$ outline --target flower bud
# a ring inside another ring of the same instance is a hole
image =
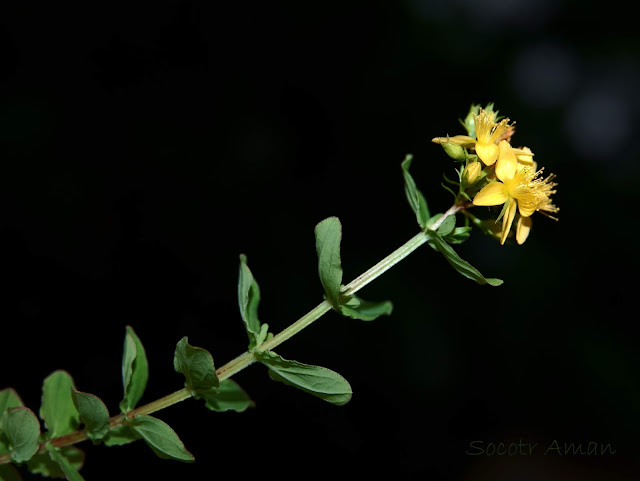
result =
[[[477,181],[480,175],[482,170],[482,166],[481,162],[475,161],[469,163],[465,168],[463,172],[463,179],[466,181],[467,185],[470,185]]]
[[[459,145],[466,148],[470,148],[475,146],[475,138],[463,135],[457,135],[452,137],[446,136],[448,137],[437,137],[432,139],[432,142],[439,144],[452,143]]]
[[[465,160],[466,156],[465,153],[465,149],[461,146],[453,142],[447,142],[441,144],[448,156],[455,160]]]

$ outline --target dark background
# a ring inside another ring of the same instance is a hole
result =
[[[458,123],[472,103],[490,102],[518,124],[514,144],[531,146],[540,165],[557,174],[559,223],[537,215],[527,244],[503,246],[477,232],[457,252],[487,276],[505,279],[502,287],[479,286],[455,273],[432,249],[424,247],[361,292],[364,298],[393,300],[393,316],[365,324],[330,313],[277,350],[284,357],[337,370],[351,382],[355,394],[350,404],[339,408],[268,379],[264,366],[252,366],[234,377],[251,395],[257,407],[243,414],[210,412],[191,400],[156,414],[173,426],[197,460],[191,465],[157,459],[143,443],[109,449],[86,444],[85,479],[267,477],[300,479],[314,474],[332,479],[383,476],[419,480],[637,479],[640,394],[637,324],[637,197],[640,173],[635,142],[639,107],[640,48],[635,22],[624,3],[540,0],[409,0],[388,2],[86,2],[82,4],[4,2],[0,10],[0,275],[3,279],[0,348],[4,362],[0,387],[13,386],[34,411],[39,407],[41,381],[56,368],[72,373],[78,389],[100,395],[114,414],[121,396],[120,364],[125,325],[133,326],[145,345],[151,368],[145,403],[182,387],[172,365],[174,344],[182,337],[211,351],[219,367],[247,349],[236,297],[238,254],[245,253],[263,292],[259,317],[277,333],[320,302],[313,227],[326,216],[339,216],[343,224],[342,260],[347,283],[407,240],[419,230],[404,197],[400,163],[406,153],[414,153],[413,175],[435,213],[449,207],[452,198],[440,185],[442,172],[453,173],[451,162],[431,137],[464,133]],[[611,443],[617,453],[606,456],[544,456],[541,447],[531,456],[468,456],[470,441],[550,444],[554,441]]]

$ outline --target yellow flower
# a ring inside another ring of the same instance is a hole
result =
[[[501,214],[503,222],[502,227],[501,244],[505,243],[517,211],[520,217],[516,226],[516,240],[520,244],[525,241],[531,227],[531,221],[526,219],[538,210],[549,212],[557,212],[557,208],[551,203],[550,195],[554,193],[555,183],[551,182],[553,174],[545,179],[540,179],[541,171],[535,172],[531,167],[519,165],[514,151],[506,141],[501,141],[498,146],[497,161],[495,171],[498,181],[489,183],[477,194],[473,200],[474,205],[484,206],[505,205]]]
[[[505,118],[498,123],[495,122],[495,113],[480,109],[479,114],[474,116],[476,135],[475,149],[476,153],[485,165],[492,165],[496,162],[500,150],[498,143],[504,137],[510,137],[513,133],[513,125],[509,125],[509,119]]]
[[[550,218],[557,221],[559,219],[549,214],[558,212],[560,209],[553,204],[550,197],[557,191],[554,188],[557,184],[551,181],[555,176],[552,174],[544,179],[540,179],[541,170],[535,173],[536,177],[531,183],[530,188],[534,190],[538,196],[538,202],[535,209]],[[516,240],[518,244],[523,244],[526,240],[532,227],[532,221],[531,217],[527,217],[519,216],[516,226]],[[535,167],[535,162],[532,163]]]

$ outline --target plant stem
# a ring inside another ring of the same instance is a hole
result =
[[[429,240],[429,233],[421,231],[403,245],[341,289],[344,295],[352,295],[361,289],[401,261]],[[331,304],[325,300],[291,325],[269,340],[264,342],[255,349],[258,351],[268,351],[273,349],[296,334],[332,309]],[[192,397],[192,393],[184,388],[133,410],[127,413],[114,416],[110,419],[110,429],[116,428],[123,425],[127,418],[150,414]],[[222,382],[256,361],[254,353],[249,350],[216,370],[217,378]],[[50,440],[51,444],[58,448],[78,443],[87,439],[86,430],[79,430]],[[460,211],[464,211],[469,204],[455,204],[428,228],[433,231],[437,230],[446,218]],[[0,465],[12,462],[8,453],[0,455]],[[38,453],[46,452],[45,443],[41,443]]]

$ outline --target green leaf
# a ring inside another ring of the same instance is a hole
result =
[[[457,254],[440,236],[437,232],[428,229],[428,233],[430,237],[429,243],[433,245],[437,250],[441,252],[454,269],[464,276],[475,281],[480,284],[488,284],[492,286],[498,286],[502,284],[503,280],[492,278],[486,278],[476,269],[467,262],[461,259]]]
[[[22,406],[24,405],[21,399],[17,393],[13,388],[6,388],[1,390],[0,391],[0,416],[9,408]]]
[[[195,459],[191,453],[187,451],[184,445],[175,432],[168,424],[156,418],[146,415],[139,415],[134,418],[130,424],[135,431],[143,438],[159,457],[173,459],[185,462],[193,462]]]
[[[273,334],[268,332],[268,327],[269,327],[267,323],[263,323],[261,326],[260,332],[256,340],[256,347],[258,346],[267,340],[271,337],[273,337]]]
[[[318,266],[320,279],[324,289],[326,298],[334,308],[338,306],[343,273],[341,266],[340,253],[340,245],[342,234],[341,223],[337,217],[329,217],[316,225],[315,229],[316,247],[318,258]]]
[[[51,459],[57,463],[64,474],[69,481],[84,481],[84,479],[78,472],[73,462],[63,455],[61,451],[48,444],[47,448],[51,457]]]
[[[448,178],[444,172],[442,175],[444,180],[448,183],[455,186],[459,186],[460,184],[460,182],[459,181],[455,181]],[[456,169],[454,170],[457,172],[459,177],[460,177],[460,172]]]
[[[128,444],[139,439],[140,439],[140,435],[136,432],[129,426],[123,425],[116,428],[110,429],[103,439],[104,444],[109,447],[114,446],[119,446]]]
[[[185,376],[185,387],[193,393],[199,390],[204,389],[217,388],[220,384],[216,372],[212,355],[205,349],[191,346],[188,342],[188,337],[183,337],[177,344],[174,356],[174,369]]]
[[[78,428],[80,422],[79,418],[79,414],[74,404],[71,390],[75,388],[73,380],[68,372],[61,370],[57,370],[45,378],[42,389],[42,398],[40,412],[40,416],[43,420],[49,432],[49,438],[55,438],[73,432]]]
[[[476,139],[476,132],[474,115],[478,115],[480,110],[481,106],[480,104],[472,104],[467,115],[464,120],[459,120],[461,124],[465,127],[469,136]],[[498,115],[499,111],[494,109],[494,103],[492,102],[487,104],[484,108],[485,111],[490,112],[495,112],[496,116],[494,120],[497,122],[504,117]]]
[[[16,391],[12,388],[6,388],[0,391],[0,416],[8,409],[12,407],[18,407],[23,406],[23,403]],[[5,435],[0,431],[0,454],[3,454],[9,451],[9,445]]]
[[[416,216],[416,219],[420,227],[424,230],[427,224],[426,223],[430,216],[430,215],[427,203],[423,195],[417,187],[412,177],[409,172],[409,170],[413,157],[411,154],[407,154],[404,160],[401,164],[404,180],[405,190],[405,194],[409,203]]]
[[[347,302],[343,302],[340,306],[340,311],[342,314],[352,318],[367,321],[371,321],[382,315],[390,315],[393,309],[392,301],[373,302],[364,300],[352,294]]]
[[[137,405],[145,390],[148,378],[148,363],[143,345],[131,326],[127,326],[124,347],[122,366],[122,372],[124,392],[124,397],[119,406],[123,413],[129,412]]]
[[[447,243],[452,244],[460,244],[466,241],[470,236],[471,231],[473,227],[467,226],[462,227],[457,227],[449,234],[445,238],[443,235],[443,238]]]
[[[433,225],[434,222],[443,216],[443,213],[437,213],[429,218],[426,223],[426,227],[429,228]]]
[[[457,196],[457,194],[450,188],[443,183],[441,183],[441,186],[450,193],[451,193],[454,198],[454,200]]]
[[[198,399],[204,399],[206,403],[206,407],[214,411],[220,412],[229,411],[244,412],[247,408],[255,406],[245,391],[234,381],[230,379],[226,379],[220,383],[219,388],[213,388],[203,391],[199,391],[195,397]]]
[[[440,236],[444,237],[451,233],[454,229],[456,224],[455,214],[447,216],[439,227],[437,231],[440,235]]]
[[[59,463],[52,458],[50,452],[37,454],[27,462],[28,470],[32,473],[41,475],[46,477],[65,478],[65,473],[61,468]],[[80,470],[84,462],[85,456],[83,451],[73,446],[67,446],[60,449],[59,454],[65,458],[76,470]]]
[[[426,225],[426,229],[430,229],[431,227],[435,222],[436,221],[443,216],[443,213],[437,213],[429,218],[427,221]],[[429,247],[431,247],[434,251],[438,251],[438,249],[435,244],[428,242]]]
[[[344,405],[351,399],[352,393],[351,387],[347,380],[337,373],[324,367],[303,364],[296,361],[285,360],[274,352],[267,351],[256,353],[257,359],[266,366],[272,379],[297,388],[331,403],[337,405]]]
[[[480,104],[472,104],[466,117],[464,121],[460,121],[467,131],[469,137],[475,138],[476,136],[475,124],[475,120],[474,116],[479,114]]]
[[[9,464],[0,465],[0,481],[22,481],[22,478],[18,472],[13,465]]]
[[[29,409],[25,407],[11,407],[3,413],[0,419],[0,431],[4,433],[8,441],[11,459],[16,463],[24,462],[30,459],[39,449],[40,424],[34,413]]]
[[[98,397],[92,394],[78,391],[74,389],[72,392],[73,401],[79,413],[80,419],[85,426],[87,433],[87,437],[93,441],[97,441],[103,438],[109,430],[109,413],[107,408],[103,401]]]
[[[240,263],[238,287],[238,297],[240,312],[250,341],[249,346],[250,350],[262,343],[261,338],[261,325],[258,316],[258,308],[260,300],[260,289],[251,272],[247,264],[247,259],[245,255],[240,255]]]

